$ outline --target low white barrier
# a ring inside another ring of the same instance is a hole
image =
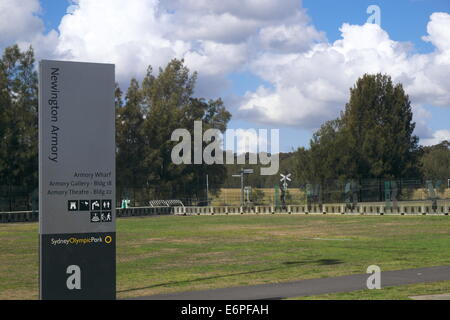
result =
[[[402,215],[444,215],[448,216],[450,212],[450,200],[439,200],[434,208],[430,200],[428,203],[411,201],[399,202],[395,205],[388,205],[384,202],[372,203],[360,203],[352,208],[348,207],[344,204],[302,205],[290,205],[285,208],[270,206],[243,207],[235,206],[201,207],[140,207],[128,208],[126,209],[116,208],[117,218],[125,217],[140,216],[165,215],[231,215],[254,214],[262,215],[273,214],[289,214],[296,215],[300,214],[317,215]],[[35,222],[39,217],[38,212],[26,211],[21,212],[0,212],[0,223]]]
[[[450,211],[450,201],[440,201],[439,205],[434,208],[430,205],[421,204],[410,202],[399,202],[395,205],[388,205],[384,202],[374,203],[360,203],[352,207],[343,204],[303,205],[289,205],[284,208],[280,207],[270,206],[239,207],[235,206],[207,207],[195,207],[175,208],[174,215],[215,215],[219,214],[226,215],[253,214],[263,215],[272,214],[298,214],[321,215],[378,215],[449,215]]]

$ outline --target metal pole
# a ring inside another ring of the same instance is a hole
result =
[[[207,206],[209,206],[209,187],[208,178],[208,174],[206,174],[206,198]]]
[[[241,168],[241,206],[244,206],[244,170],[245,169]]]

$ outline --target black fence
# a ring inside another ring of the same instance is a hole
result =
[[[205,183],[205,189],[197,194],[191,194],[189,186],[179,186],[177,192],[162,189],[158,186],[127,188],[117,186],[116,207],[120,208],[133,207],[150,207],[153,200],[180,200],[186,206],[241,206],[268,205],[272,206],[337,203],[354,204],[368,202],[384,202],[388,203],[400,201],[433,201],[450,199],[449,179],[399,179],[395,180],[377,179],[334,180],[330,181],[305,183],[297,181],[293,176],[286,189],[282,182],[274,185],[255,184],[250,180],[245,181],[242,189],[238,178],[235,183],[226,187],[208,185],[208,190]],[[38,192],[37,188],[10,186],[0,186],[0,212],[25,211],[38,211]]]
[[[168,207],[162,207],[152,208],[147,207],[143,208],[125,208],[127,209],[118,208],[116,211],[116,217],[119,218],[131,217],[144,216],[149,216],[170,215],[174,214],[174,208]],[[31,222],[35,222],[39,221],[39,211],[15,211],[13,212],[0,212],[0,223],[8,223]]]
[[[17,186],[4,186],[0,185],[0,212],[21,211],[38,211],[38,196],[39,196],[37,187]]]

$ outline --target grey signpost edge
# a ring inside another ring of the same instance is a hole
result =
[[[39,65],[39,227],[40,249],[40,299],[116,299],[116,245],[115,222],[116,217],[115,172],[115,107],[114,100],[115,78],[115,66],[110,64],[84,63],[43,60]]]

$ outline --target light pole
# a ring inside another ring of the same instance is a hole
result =
[[[232,175],[232,177],[239,177],[241,180],[241,206],[245,205],[244,204],[244,174],[251,174],[254,172],[253,169],[247,169],[241,168],[241,171],[236,175]]]
[[[232,177],[242,178],[241,179],[241,191],[240,204],[242,207],[243,203],[243,174],[241,169],[241,173],[237,175],[232,175]]]
[[[207,206],[209,206],[209,187],[208,178],[208,174],[206,174],[206,198]]]

